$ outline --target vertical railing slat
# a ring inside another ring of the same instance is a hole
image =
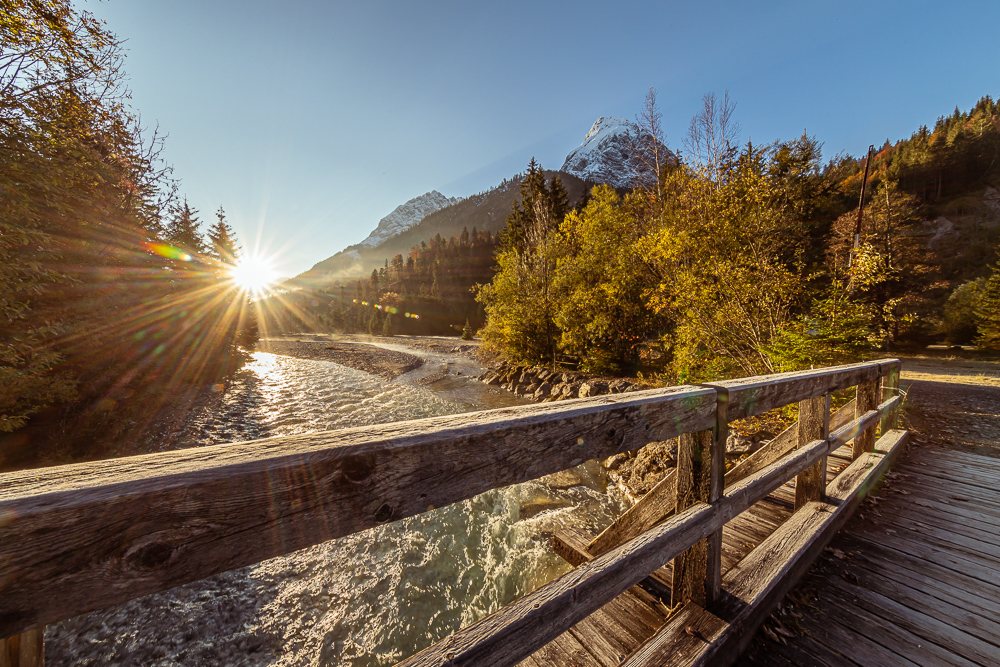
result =
[[[879,403],[878,398],[879,394],[880,378],[876,378],[874,381],[859,383],[856,390],[856,405],[855,414],[857,418],[878,407]],[[852,460],[857,460],[863,453],[874,451],[875,435],[875,427],[873,426],[856,435],[854,440]]]
[[[816,440],[824,439],[829,436],[830,408],[829,394],[800,401],[799,408],[797,447],[800,448]],[[818,463],[796,476],[794,509],[797,510],[808,502],[821,500],[825,491],[827,458],[823,457]]]
[[[676,503],[676,512],[679,513],[697,503],[707,503],[709,498],[711,477],[710,473],[713,430],[706,430],[695,433],[682,434],[679,439],[677,468]],[[704,607],[707,596],[706,587],[708,539],[699,542],[673,560],[671,606],[690,600]]]

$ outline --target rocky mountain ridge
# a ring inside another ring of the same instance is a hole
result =
[[[560,170],[587,181],[598,183],[607,183],[617,188],[628,188],[654,171],[655,158],[652,154],[652,145],[636,123],[622,117],[600,117],[595,122],[579,147],[570,152]],[[657,141],[662,161],[671,161],[676,159],[673,153]]]

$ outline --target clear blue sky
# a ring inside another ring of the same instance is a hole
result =
[[[958,107],[968,108],[983,94],[1000,95],[1000,2],[811,2],[519,2],[347,2],[179,0],[114,0],[81,3],[127,42],[127,65],[134,105],[147,125],[158,123],[169,135],[165,151],[185,194],[207,224],[222,204],[245,247],[273,255],[279,273],[292,276],[364,237],[395,206],[434,188],[450,196],[467,196],[521,170],[533,155],[547,168],[558,168],[600,115],[635,116],[649,87],[657,88],[669,146],[679,146],[703,93],[730,91],[746,138],[762,143],[797,136],[805,129],[824,143],[824,158],[842,151],[859,155],[872,143],[898,139]]]

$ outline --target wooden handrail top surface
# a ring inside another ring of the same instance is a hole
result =
[[[719,396],[729,394],[731,418],[765,411],[797,400],[873,380],[899,366],[896,359],[700,386],[683,386],[294,436],[187,449],[127,458],[0,474],[0,637],[119,603],[467,499],[485,491],[541,477],[595,459],[639,448],[648,443],[714,427]]]

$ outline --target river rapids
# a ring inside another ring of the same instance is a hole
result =
[[[416,516],[49,626],[46,631],[46,656],[48,665],[391,665],[483,617],[569,569],[551,550],[551,534],[562,526],[577,525],[596,533],[625,509],[625,501],[606,488],[599,465],[586,464],[573,471],[568,482],[534,481],[488,492],[471,499]],[[299,359],[258,352],[216,403],[190,416],[180,440],[189,447],[430,417],[496,406],[467,398],[484,386],[469,380],[453,380],[445,391],[435,392],[404,376],[393,382],[329,362]],[[175,448],[173,442],[153,442],[148,451]]]

